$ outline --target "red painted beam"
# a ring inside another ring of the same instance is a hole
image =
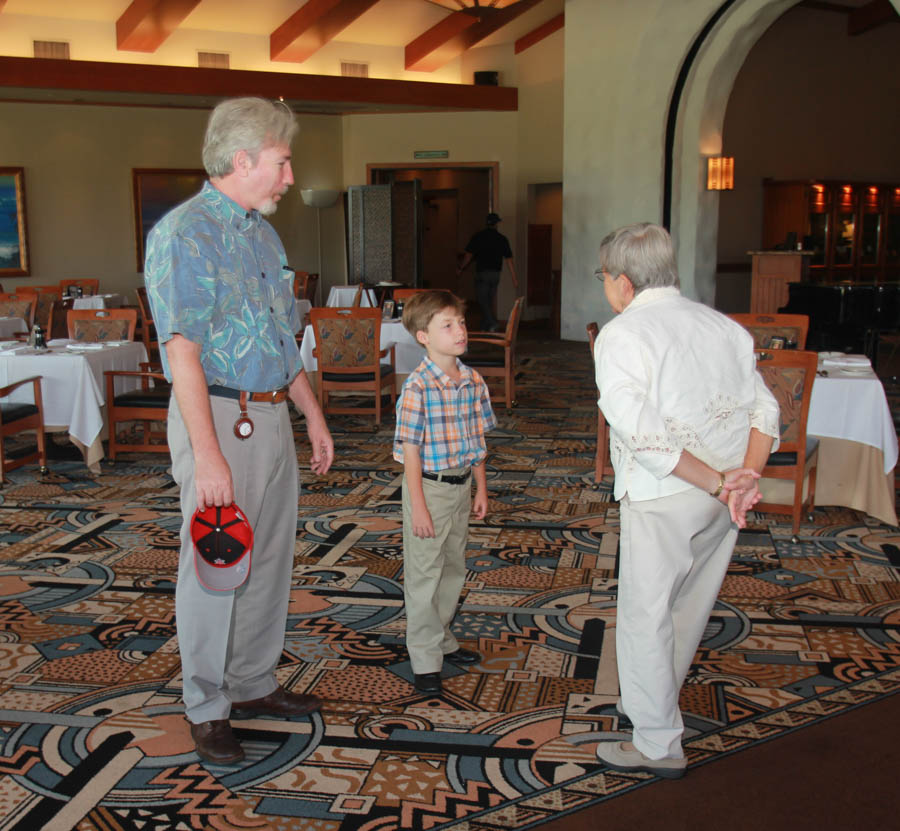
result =
[[[847,33],[851,36],[858,35],[887,23],[900,21],[900,15],[889,0],[874,0],[851,11],[848,17]]]
[[[270,34],[270,58],[274,61],[303,62],[365,12],[376,4],[379,0],[310,0]]]
[[[560,29],[564,27],[565,17],[564,13],[558,15],[520,38],[514,43],[514,53],[517,54],[529,48]]]
[[[462,20],[448,25],[447,19],[428,30],[406,46],[406,69],[417,71],[434,71],[447,63],[535,6],[543,0],[519,0],[512,5],[501,9],[482,8],[477,16],[474,12],[454,12],[450,18],[474,16],[476,23],[463,26]]]
[[[26,58],[0,56],[0,100],[20,100],[7,97],[5,88],[96,91],[174,96],[201,96],[214,98],[251,95],[272,98],[283,97],[287,102],[335,104],[347,103],[349,112],[358,112],[361,104],[384,111],[417,109],[424,111],[468,110],[513,111],[517,109],[517,88],[289,73],[212,69],[124,63]],[[184,97],[184,106],[205,106]],[[135,106],[133,98],[128,97],[119,103]],[[174,106],[171,102],[159,106]]]
[[[201,0],[134,0],[116,21],[117,49],[125,51],[153,52],[173,33],[188,14],[199,4]]]

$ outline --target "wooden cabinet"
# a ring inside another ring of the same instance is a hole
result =
[[[767,251],[790,241],[810,252],[809,269],[810,279],[815,282],[900,282],[900,185],[893,183],[878,183],[819,181],[786,181],[764,180],[764,211],[762,245]]]

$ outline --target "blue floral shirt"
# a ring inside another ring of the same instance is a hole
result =
[[[255,211],[247,212],[207,181],[200,193],[173,209],[154,226],[148,237],[144,280],[160,345],[178,334],[201,346],[201,363],[208,383],[254,392],[270,391],[288,385],[304,367],[294,335],[301,326],[293,292],[294,272],[287,267],[284,249],[273,227]],[[165,349],[160,349],[164,373],[171,381],[171,373]]]

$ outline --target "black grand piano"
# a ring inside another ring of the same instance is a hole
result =
[[[816,351],[836,351],[867,354],[875,367],[879,335],[900,331],[900,284],[890,283],[867,284],[847,282],[833,283],[788,282],[789,302],[778,312],[808,315],[810,323],[806,349]]]

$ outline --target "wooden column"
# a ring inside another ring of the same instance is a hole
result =
[[[787,304],[789,298],[788,283],[806,281],[808,274],[809,252],[797,251],[749,251],[752,258],[752,275],[750,313],[777,313],[779,309]]]

